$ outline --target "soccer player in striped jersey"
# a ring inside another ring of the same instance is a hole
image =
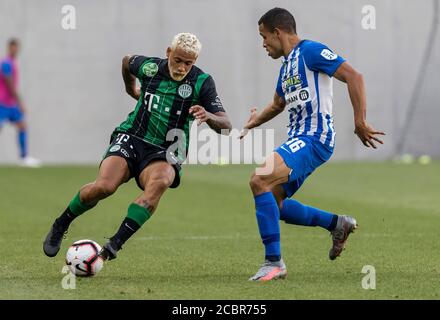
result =
[[[350,233],[358,226],[354,217],[339,215],[308,206],[289,198],[297,191],[312,172],[331,157],[335,144],[335,133],[332,114],[332,77],[346,83],[354,110],[354,131],[365,146],[376,148],[376,142],[383,143],[377,136],[385,134],[372,128],[366,121],[366,94],[362,75],[357,72],[341,57],[322,44],[314,41],[300,39],[296,32],[296,24],[293,15],[285,9],[275,8],[265,13],[258,22],[260,35],[263,39],[263,46],[267,51],[269,56],[275,59],[282,57],[282,64],[273,101],[259,113],[255,108],[251,110],[251,115],[242,132],[241,138],[250,130],[270,120],[287,108],[289,117],[287,141],[276,149],[266,160],[264,174],[254,173],[251,178],[250,185],[255,199],[256,213],[259,230],[265,249],[265,261],[257,272],[250,280],[261,281],[283,278],[287,275],[287,269],[281,257],[279,219],[291,224],[309,226],[319,226],[331,232],[333,244],[328,256],[332,261],[341,254]]]
[[[108,148],[101,163],[97,180],[83,186],[64,211],[54,222],[43,244],[43,250],[47,256],[52,257],[58,253],[63,236],[74,219],[93,207],[101,200],[113,194],[119,186],[134,177],[138,185],[144,191],[128,206],[128,212],[119,229],[102,248],[101,256],[105,259],[114,259],[124,243],[148,220],[155,211],[162,195],[169,188],[175,188],[180,184],[181,165],[188,149],[189,135],[191,124],[194,119],[200,124],[206,122],[210,128],[219,133],[228,133],[232,126],[218,96],[213,78],[194,65],[201,49],[201,44],[195,35],[188,33],[180,33],[174,37],[171,45],[167,50],[167,59],[145,57],[137,55],[124,57],[122,63],[122,73],[127,93],[137,101],[135,109],[114,131]],[[136,77],[142,86],[136,87]]]

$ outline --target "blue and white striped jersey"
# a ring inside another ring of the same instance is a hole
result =
[[[289,118],[288,133],[289,137],[296,137],[302,135],[314,136],[318,138],[320,142],[334,148],[335,136],[332,113],[333,96],[332,77],[336,70],[345,60],[331,51],[328,47],[320,43],[308,40],[302,40],[290,53],[287,58],[283,57],[283,64],[280,71],[276,89],[277,94],[285,100],[287,109],[289,113]]]

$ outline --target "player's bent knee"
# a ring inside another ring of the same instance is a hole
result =
[[[268,184],[264,176],[258,175],[254,173],[251,177],[250,182],[249,181],[250,186],[253,191],[258,191],[260,190],[268,187]]]
[[[115,193],[117,189],[118,186],[112,183],[106,182],[96,182],[95,185],[96,190],[98,194],[102,197],[107,197]]]
[[[162,174],[151,178],[149,182],[147,183],[147,187],[152,187],[160,189],[165,189],[169,187],[173,182],[174,176],[172,175]]]
[[[156,188],[165,189],[172,185],[173,182],[176,174],[174,168],[170,166],[166,166],[168,167],[162,167],[160,171],[155,172],[151,175],[146,184],[151,188],[152,187]]]

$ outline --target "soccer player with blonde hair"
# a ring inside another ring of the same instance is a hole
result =
[[[127,93],[137,101],[135,108],[121,124],[112,133],[110,143],[102,160],[97,178],[94,182],[84,185],[72,200],[66,209],[54,222],[43,244],[44,253],[51,258],[58,253],[63,237],[72,221],[85,212],[97,205],[99,201],[112,195],[120,185],[134,178],[142,192],[129,206],[127,214],[119,229],[104,246],[100,254],[103,259],[114,259],[124,243],[154,214],[161,197],[168,188],[175,188],[180,184],[181,164],[185,159],[188,148],[190,128],[193,120],[197,120],[198,124],[205,122],[218,133],[228,133],[232,126],[218,96],[213,78],[194,65],[201,51],[201,44],[195,35],[188,33],[180,33],[175,36],[166,52],[167,59],[137,55],[125,56],[122,61],[122,75]],[[140,82],[140,88],[136,84],[136,77]]]

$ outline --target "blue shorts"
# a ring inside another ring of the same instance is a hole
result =
[[[10,107],[5,107],[1,105],[0,106],[0,127],[4,121],[8,120],[15,123],[15,122],[19,122],[23,120],[23,114],[18,106]]]
[[[299,189],[309,175],[317,168],[328,160],[333,153],[333,148],[325,145],[320,142],[318,138],[311,136],[297,136],[299,137],[291,138],[274,150],[283,158],[285,163],[291,170],[289,174],[288,182],[283,184],[283,187],[286,193],[289,198]]]

